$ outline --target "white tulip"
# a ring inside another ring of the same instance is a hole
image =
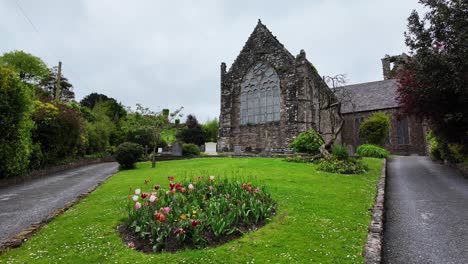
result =
[[[134,195],[132,199],[134,200],[132,201],[136,201],[134,202],[138,201],[139,197],[138,195]]]
[[[136,195],[139,195],[141,193],[141,189],[136,189],[135,192]]]

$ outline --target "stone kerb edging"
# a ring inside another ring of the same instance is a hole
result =
[[[44,226],[50,222],[57,217],[64,213],[74,205],[80,201],[85,198],[116,173],[114,173],[105,179],[98,182],[95,186],[90,188],[87,192],[81,194],[71,201],[67,203],[61,208],[54,211],[50,214],[44,220],[34,223],[25,229],[15,236],[8,239],[3,243],[0,243],[0,255],[10,249],[19,247],[23,242],[25,242],[36,233]]]
[[[384,208],[385,198],[386,170],[386,164],[387,160],[384,158],[380,181],[377,185],[377,196],[376,194],[374,205],[371,210],[372,215],[370,224],[368,228],[368,234],[366,244],[363,253],[365,259],[364,263],[369,264],[380,264],[381,260],[383,240],[383,235],[384,227],[383,223],[384,219],[384,214],[385,206]]]

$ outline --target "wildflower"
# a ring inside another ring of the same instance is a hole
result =
[[[141,189],[136,189],[135,192],[136,195],[139,195],[141,193]]]
[[[156,199],[156,196],[155,195],[151,195],[149,198],[149,200],[152,204]]]
[[[156,190],[159,190],[160,188],[160,184],[158,184],[154,186],[155,191]]]
[[[144,182],[144,183],[146,186],[149,182],[149,180],[145,179]]]
[[[195,227],[199,224],[199,221],[197,220],[191,220],[191,224],[194,228]]]
[[[185,234],[186,232],[184,229],[180,228],[177,229],[173,232],[176,234]]]
[[[135,195],[132,197],[133,201],[136,201],[134,202],[138,201],[139,196],[138,195]]]
[[[174,176],[168,176],[168,180],[170,181],[174,181]]]
[[[195,189],[193,185],[191,184],[189,184],[188,187],[188,189],[192,191],[193,190]]]
[[[209,180],[212,181],[214,180],[215,176],[209,176]]]
[[[144,199],[149,195],[146,193],[141,193],[141,198]]]
[[[168,214],[170,210],[170,208],[168,207],[164,207],[162,210],[164,214]]]
[[[181,190],[182,193],[185,193],[186,191],[186,189],[182,187]]]
[[[141,204],[138,202],[136,202],[135,206],[134,204],[134,209],[137,210],[141,208]]]
[[[157,220],[161,223],[163,223],[165,219],[165,216],[164,215],[160,213],[156,213],[155,215],[155,219]]]
[[[133,242],[129,242],[127,245],[129,248],[134,249],[135,248],[135,244]]]
[[[213,190],[213,186],[210,185],[208,188],[211,192]]]

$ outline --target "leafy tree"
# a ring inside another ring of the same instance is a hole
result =
[[[37,84],[44,78],[48,75],[49,71],[46,64],[39,58],[23,51],[14,51],[12,52],[4,53],[0,58],[0,64],[7,67],[11,69],[18,74],[21,80],[28,83],[33,83]]]
[[[435,135],[447,146],[447,142],[461,143],[467,146],[468,140],[468,82],[468,2],[464,0],[420,0],[419,2],[428,8],[428,13],[421,19],[417,12],[413,11],[408,20],[408,31],[405,35],[407,44],[411,50],[412,56],[398,75],[400,86],[398,92],[403,112],[426,118],[429,122]]]
[[[360,125],[359,132],[360,136],[366,139],[367,143],[376,145],[383,146],[388,135],[390,124],[390,116],[382,112],[377,112],[367,119]]]
[[[32,111],[31,90],[17,76],[14,71],[0,65],[0,177],[4,178],[19,175],[23,173],[27,170],[29,162],[29,156],[32,150],[31,137],[31,131],[33,123],[30,117]]]
[[[181,130],[177,136],[178,138],[179,139],[186,143],[190,143],[194,144],[198,146],[203,145],[205,142],[205,134],[201,126],[198,122],[198,121],[194,115],[190,114],[191,115],[188,115],[185,123],[185,127]]]
[[[55,67],[51,68],[49,72],[48,76],[43,79],[40,84],[41,88],[48,92],[49,92],[53,99],[54,96],[55,98],[57,80],[58,72],[58,68],[56,65]],[[73,100],[75,97],[75,95],[73,91],[73,86],[68,80],[68,79],[61,74],[60,83],[60,91],[59,100],[68,102]]]
[[[94,108],[96,104],[101,103],[104,108],[105,106],[107,116],[114,122],[118,122],[128,114],[125,108],[113,98],[107,96],[103,94],[92,93],[84,97],[80,102],[80,104],[89,108],[92,109]]]
[[[95,104],[106,101],[112,99],[107,96],[103,94],[93,93],[91,93],[83,98],[80,102],[80,104],[87,107],[91,109],[94,108]]]
[[[219,126],[219,123],[217,118],[212,119],[214,120],[209,120],[207,123],[202,125],[202,128],[204,132],[206,137],[206,141],[211,142],[217,142]]]

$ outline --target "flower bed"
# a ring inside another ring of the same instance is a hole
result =
[[[162,188],[159,184],[152,186],[147,179],[145,182],[146,190],[135,189],[134,194],[129,195],[127,208],[128,216],[125,227],[121,231],[129,246],[144,250],[150,248],[152,252],[169,251],[175,251],[186,248],[202,248],[206,246],[219,244],[239,236],[244,232],[255,229],[264,224],[275,211],[275,203],[271,198],[265,187],[226,179],[216,180],[214,176],[195,178],[191,181],[184,180],[176,183],[174,176],[169,176],[169,189]],[[136,241],[128,241],[132,239]]]

